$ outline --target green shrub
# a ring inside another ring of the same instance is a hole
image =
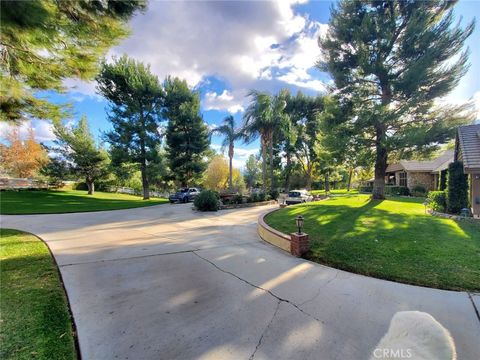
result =
[[[415,185],[412,190],[412,195],[416,197],[421,197],[425,196],[425,195],[427,191],[425,187],[421,185]]]
[[[405,186],[399,186],[398,195],[403,196],[409,196],[410,194],[409,188]]]
[[[445,212],[446,206],[446,195],[445,191],[430,191],[428,194],[427,198],[430,208],[435,211],[440,212]]]
[[[240,194],[235,195],[232,199],[232,203],[237,204],[242,204],[243,202],[243,196]]]
[[[270,198],[274,200],[278,199],[279,195],[279,191],[277,190],[271,190],[269,194]]]
[[[359,192],[362,193],[372,193],[373,191],[373,187],[369,186],[360,186],[358,189]]]
[[[409,189],[408,188],[404,186],[388,185],[389,186],[385,186],[385,195],[400,196],[406,196],[410,195]]]
[[[468,177],[463,171],[463,163],[460,161],[456,161],[450,164],[449,163],[447,182],[447,195],[446,199],[447,211],[453,214],[460,213],[462,208],[468,207]]]
[[[82,190],[87,191],[88,189],[87,184],[84,182],[77,182],[72,185],[72,190]]]
[[[266,200],[266,194],[262,192],[263,193],[259,193],[258,196],[258,202],[262,202]]]
[[[444,191],[446,188],[448,172],[448,169],[443,169],[445,170],[440,171],[439,175],[439,179],[438,188],[440,191]]]
[[[194,201],[194,205],[197,210],[202,211],[217,211],[218,209],[218,204],[219,200],[218,195],[215,191],[209,190],[203,190],[199,195],[195,197]]]

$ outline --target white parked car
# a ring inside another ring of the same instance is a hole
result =
[[[288,195],[285,201],[287,205],[303,203],[309,202],[313,200],[313,196],[312,196],[305,190],[292,190],[290,191],[289,191]]]

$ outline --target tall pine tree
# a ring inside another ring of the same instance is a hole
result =
[[[95,188],[95,182],[108,174],[108,155],[105,150],[97,145],[89,128],[87,119],[83,116],[75,127],[68,128],[59,122],[54,123],[54,131],[56,138],[55,143],[60,147],[56,149],[70,162],[73,174],[84,178],[88,188],[88,194],[93,195]]]
[[[0,120],[17,121],[33,116],[39,118],[60,119],[62,114],[61,107],[37,96],[38,90],[62,90],[64,78],[92,79],[97,72],[99,63],[110,47],[128,34],[126,24],[135,11],[145,9],[144,0],[65,1],[47,0],[27,0],[17,1],[1,0],[0,5],[1,39],[0,46]]]
[[[342,100],[352,104],[355,116],[348,119],[350,130],[357,138],[356,142],[371,150],[375,158],[375,178],[373,198],[384,198],[384,180],[389,152],[402,148],[425,148],[432,147],[452,137],[458,125],[471,119],[460,116],[465,107],[460,107],[454,111],[433,110],[435,100],[448,94],[458,83],[467,70],[468,51],[461,52],[465,41],[475,28],[473,22],[463,28],[458,24],[454,25],[453,7],[456,1],[444,0],[418,1],[357,1],[343,0],[332,11],[328,35],[319,41],[325,61],[318,65],[323,70],[331,73]]]
[[[151,73],[150,67],[124,56],[109,64],[105,63],[97,79],[99,92],[111,103],[109,118],[113,126],[113,130],[105,134],[106,139],[111,145],[112,164],[133,163],[139,167],[142,176],[143,198],[149,200],[149,165],[158,161],[158,146],[161,140],[160,134],[158,129],[161,121],[161,113],[163,97],[163,91],[157,76]]]
[[[189,186],[198,179],[206,168],[205,154],[209,148],[209,131],[200,114],[200,101],[198,93],[190,90],[186,82],[177,78],[167,77],[164,83],[165,97],[163,115],[168,121],[166,132],[166,143],[170,168],[175,179],[179,182],[181,186]]]

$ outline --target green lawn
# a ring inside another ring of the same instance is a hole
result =
[[[370,200],[368,195],[336,196],[326,201],[288,207],[268,215],[265,221],[271,226],[285,233],[295,232],[295,217],[301,214],[305,217],[305,232],[309,234],[311,239],[311,251],[307,257],[313,261],[354,272],[407,283],[454,290],[480,290],[480,225],[462,221],[457,221],[425,215],[422,199],[406,198],[392,198],[384,201]]]
[[[348,191],[345,189],[334,189],[330,190],[330,195],[336,195],[334,196],[345,195],[351,195],[358,194],[358,190],[353,188]],[[309,192],[313,195],[326,195],[325,190],[312,190]]]
[[[62,359],[76,359],[76,354],[73,337],[72,325],[67,305],[66,297],[55,265],[45,244],[36,237],[16,230],[0,229],[1,236],[0,240],[1,294],[0,359],[43,359],[47,360]]]
[[[146,201],[140,197],[124,194],[97,192],[92,195],[87,195],[86,191],[71,190],[45,191],[40,190],[38,191],[4,191],[0,192],[0,200],[1,204],[0,209],[0,214],[35,214],[58,213],[84,212],[133,208],[162,204],[169,201],[166,199],[153,198]]]

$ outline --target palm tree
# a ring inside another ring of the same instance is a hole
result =
[[[235,122],[234,117],[230,115],[223,120],[223,124],[219,126],[212,130],[212,133],[217,133],[223,135],[224,139],[222,143],[222,152],[228,147],[229,164],[229,190],[231,191],[233,188],[233,181],[232,177],[233,171],[232,162],[234,154],[234,142],[239,139],[243,137],[242,129],[235,129]]]
[[[267,171],[266,167],[267,159],[267,149],[269,150],[270,170],[271,181],[270,186],[273,187],[274,180],[273,171],[273,141],[275,133],[280,129],[285,117],[283,111],[286,105],[283,91],[278,95],[272,97],[270,94],[253,90],[248,94],[252,99],[250,104],[247,108],[244,115],[244,122],[243,131],[246,142],[251,142],[260,136],[262,156],[262,172],[263,190],[266,190]]]

